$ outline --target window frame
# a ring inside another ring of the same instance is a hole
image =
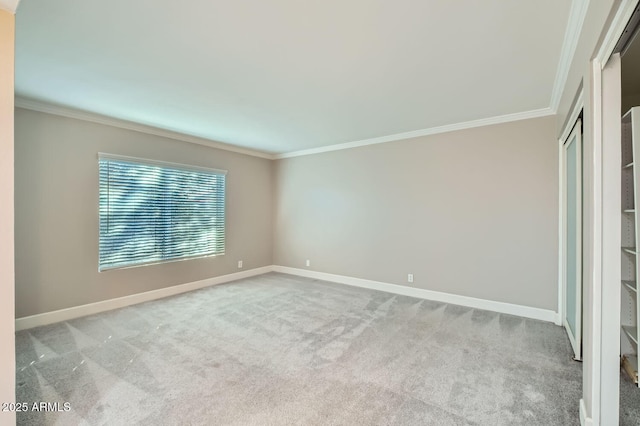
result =
[[[227,170],[181,163],[114,154],[102,152],[98,152],[97,156],[98,172],[98,238],[98,272],[104,272],[113,270],[134,268],[138,267],[184,261],[198,259],[221,256],[225,255],[226,251],[227,202],[226,197],[226,182]],[[196,172],[201,172],[207,174],[219,175],[224,178],[222,187],[223,191],[222,209],[223,227],[222,236],[224,240],[221,252],[202,254],[189,255],[158,260],[157,259],[140,262],[114,265],[101,265],[101,242],[102,238],[101,229],[101,206],[100,202],[101,182],[100,176],[101,168],[101,160],[111,160],[120,161],[138,164],[145,166],[157,167],[176,170]]]

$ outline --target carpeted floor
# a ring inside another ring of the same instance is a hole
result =
[[[280,274],[269,274],[66,322],[17,333],[17,402],[47,401],[70,404],[70,411],[30,411],[18,414],[18,425],[73,424],[144,425],[292,425],[579,425],[578,402],[581,396],[581,364],[571,361],[571,348],[562,328],[549,323]]]
[[[620,385],[620,417],[619,426],[636,426],[640,425],[640,390],[633,382],[625,372],[621,370]]]

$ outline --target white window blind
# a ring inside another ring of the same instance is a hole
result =
[[[125,157],[99,153],[99,271],[174,260],[225,254],[225,171]]]

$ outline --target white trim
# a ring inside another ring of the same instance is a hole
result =
[[[16,331],[23,330],[81,317],[179,294],[211,286],[272,272],[276,272],[343,284],[402,295],[502,313],[549,322],[558,323],[558,314],[554,311],[543,309],[452,294],[357,278],[276,265],[270,265],[262,267],[184,284],[127,296],[16,319],[15,323]]]
[[[549,116],[555,113],[550,107],[539,109],[441,126],[356,141],[279,154],[272,154],[219,142],[200,137],[125,120],[55,104],[17,96],[15,100],[15,107],[91,122],[143,133],[201,145],[237,153],[273,160],[309,155],[364,146],[403,140],[412,138],[505,123],[522,120]]]
[[[139,132],[143,133],[201,145],[232,152],[257,157],[273,160],[274,156],[271,154],[251,149],[236,146],[212,140],[175,131],[142,124],[81,110],[21,97],[15,97],[15,107],[81,120]]]
[[[582,29],[589,5],[589,0],[572,0],[567,27],[565,31],[563,43],[551,97],[550,108],[555,112],[557,112],[559,105],[566,83]]]
[[[577,180],[576,187],[576,208],[577,212],[576,223],[576,242],[577,252],[576,289],[576,316],[575,320],[576,326],[575,335],[576,345],[575,360],[582,360],[583,328],[583,301],[584,297],[583,292],[584,287],[582,275],[583,261],[583,184],[583,169],[582,165],[583,159],[583,144],[582,119],[577,119],[574,131],[576,135],[577,150],[576,167]]]
[[[212,174],[226,176],[229,171],[222,169],[218,169],[209,167],[197,166],[181,163],[173,162],[144,158],[129,156],[101,152],[97,152],[97,159],[105,159],[118,160],[140,164],[151,165],[158,165],[156,166],[171,168],[183,170],[204,172]]]
[[[594,426],[594,424],[592,418],[588,417],[587,414],[584,399],[580,399],[579,410],[580,418],[580,422],[581,426]]]
[[[564,176],[565,172],[564,165],[564,144],[562,140],[560,140],[558,146],[558,185],[559,189],[558,194],[558,252],[558,315],[559,322],[555,325],[564,326],[564,280],[565,272],[564,268],[565,264],[564,237],[565,220],[564,213],[565,209],[564,202]]]
[[[600,65],[602,69],[606,64],[620,38],[634,11],[638,4],[638,0],[622,0],[615,15],[595,58],[595,59]]]
[[[275,265],[272,271],[338,283],[358,287],[381,291],[418,298],[474,308],[539,320],[556,323],[559,315],[554,311],[526,306],[475,298],[394,284],[314,271]]]
[[[581,361],[581,360],[580,356],[576,353],[578,352],[577,346],[578,348],[579,341],[570,331],[569,333],[570,327],[566,318],[564,318],[562,326],[567,330],[567,335],[570,341],[571,346],[573,351],[574,351],[574,355],[573,359],[577,361]]]
[[[592,210],[592,236],[591,259],[592,287],[591,291],[592,305],[592,339],[591,356],[592,362],[591,419],[599,419],[601,406],[600,398],[601,374],[601,359],[602,305],[601,295],[602,287],[602,173],[602,73],[602,65],[595,59],[592,63],[592,139]]]
[[[593,416],[594,420],[599,420],[600,424],[608,424],[619,417],[620,339],[621,276],[621,166],[621,61],[619,53],[614,53],[602,70],[601,91],[602,95],[601,102],[601,179],[601,257],[600,342],[601,346],[600,355],[600,408],[599,417]]]
[[[559,139],[560,143],[565,143],[568,139],[571,132],[575,124],[584,108],[584,89],[581,84],[580,90],[571,110],[565,122],[565,126],[563,130]]]
[[[15,329],[18,331],[94,314],[175,295],[207,287],[271,272],[272,268],[271,265],[239,272],[220,276],[184,284],[107,300],[35,315],[26,317],[19,318],[15,320]]]
[[[277,272],[322,280],[413,297],[481,309],[544,321],[558,323],[559,316],[556,312],[549,310],[446,293],[345,276],[275,265],[271,265],[253,269],[160,289],[78,306],[16,319],[15,323],[16,331],[22,330],[68,320],[158,299],[228,282],[272,272]]]
[[[618,418],[618,384],[612,388],[607,384],[619,378],[619,361],[618,361],[620,338],[619,322],[620,284],[620,218],[619,199],[615,202],[615,198],[620,196],[620,145],[604,147],[605,115],[604,103],[610,95],[603,93],[605,66],[596,59],[591,62],[593,143],[592,148],[593,169],[592,184],[592,213],[593,217],[592,232],[593,238],[590,256],[592,263],[592,345],[590,349],[592,362],[591,367],[591,417],[595,426],[604,425],[610,420],[604,418],[607,414],[616,413],[613,417]],[[605,301],[610,304],[615,300],[615,308],[608,313]],[[608,364],[610,359],[617,359],[614,365]],[[604,282],[612,284],[605,287]],[[618,323],[614,330],[612,325]],[[611,403],[612,398],[616,403]]]
[[[0,9],[8,11],[13,14],[15,14],[20,0],[0,0]]]
[[[552,115],[555,113],[550,107],[540,109],[475,120],[459,123],[424,129],[378,137],[362,140],[332,145],[309,149],[274,155],[273,159],[282,159],[347,149],[408,139],[460,130],[505,123],[527,119],[543,117]]]

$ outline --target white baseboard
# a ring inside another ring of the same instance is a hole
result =
[[[388,283],[332,274],[301,269],[274,265],[272,271],[338,283],[419,298],[458,305],[539,320],[556,323],[560,322],[557,313],[550,310],[469,297]]]
[[[580,416],[580,422],[581,426],[594,426],[594,424],[592,418],[588,417],[587,418],[586,409],[584,399],[580,399],[580,410],[579,408]]]
[[[263,274],[272,271],[272,266],[267,266],[220,276],[146,292],[88,304],[30,316],[19,318],[15,320],[15,330],[18,331],[94,314],[106,311],[179,294],[219,284]]]
[[[267,273],[272,271],[338,283],[397,294],[480,309],[550,322],[558,323],[558,314],[554,311],[452,294],[388,283],[276,265],[271,265],[175,286],[69,308],[15,319],[15,329],[18,331],[72,319],[162,298],[219,284]]]

